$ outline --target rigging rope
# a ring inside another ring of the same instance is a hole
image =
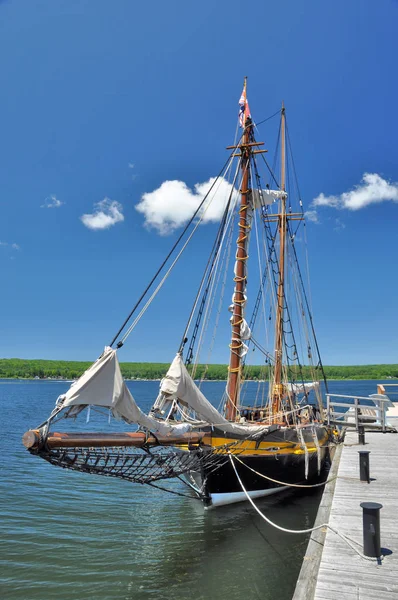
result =
[[[286,135],[288,143],[288,146],[290,153],[293,168],[293,172],[297,189],[299,199],[301,202],[301,195],[296,170],[295,163],[293,155],[292,147],[290,137],[287,120],[286,116],[285,114],[285,119]]]
[[[200,306],[187,355],[186,364],[192,363],[195,342],[196,338],[212,279],[215,275],[219,259],[219,254],[221,250],[225,236],[225,232],[230,219],[229,214],[231,203],[235,191],[235,185],[239,170],[240,161],[237,166],[236,172],[232,182],[231,191],[224,212],[221,224],[217,233],[216,239],[213,245],[200,286],[185,329],[180,348],[182,349],[192,321],[207,275],[207,281],[206,288],[203,294]]]
[[[267,118],[260,121],[261,122],[254,123],[254,124],[256,128],[260,125],[268,121],[277,115],[281,113],[281,109],[280,109],[274,113],[274,114]]]
[[[193,376],[196,372],[196,368],[197,368],[204,338],[206,334],[215,299],[215,294],[214,290],[217,289],[221,275],[220,266],[221,253],[219,253],[216,262],[212,281],[210,287],[210,298],[207,304],[203,319],[202,327],[201,329],[194,363]],[[228,221],[223,233],[223,237],[221,241],[221,247],[223,246],[228,232],[228,239],[230,243],[232,235],[232,231],[228,230],[229,225],[233,218],[238,197],[237,194],[228,216]],[[221,305],[223,296],[223,292],[220,297],[219,307]],[[234,181],[234,185],[238,172],[238,169]]]
[[[222,168],[199,205],[179,236],[164,260],[134,306],[118,331],[110,343],[111,348],[133,315],[166,264],[175,250],[188,229],[198,214],[220,177],[227,167],[228,163],[233,161],[233,151],[227,159]],[[124,344],[119,342],[118,347]]]
[[[276,255],[275,240],[275,236],[272,236],[270,224],[268,216],[264,215],[263,221],[266,232],[267,244],[263,244],[267,247],[270,267],[271,267],[271,262],[276,268],[271,268],[275,289],[278,289],[278,282],[280,278],[280,274],[279,261]],[[287,342],[287,335],[290,335],[293,343],[297,358],[297,364],[301,381],[304,383],[304,380],[302,366],[298,358],[297,350],[290,312],[285,291],[284,292],[281,300],[282,306],[288,318],[283,322],[289,324],[290,330],[283,328],[282,333],[283,344],[286,350]],[[287,365],[284,368],[286,378],[294,380],[295,378],[293,374],[291,360],[286,352]],[[279,296],[274,301],[276,306],[279,302]]]
[[[300,267],[298,260],[296,249],[294,244],[292,244],[297,270],[303,293],[308,314],[312,332],[314,339],[315,344],[318,358],[325,385],[326,392],[328,392],[328,387],[326,377],[321,359],[318,343],[313,323],[312,315],[310,309],[307,295],[305,289]],[[290,228],[288,223],[288,230],[291,234]]]
[[[256,475],[261,477],[272,482],[280,485],[285,486],[300,488],[314,488],[323,486],[337,479],[337,475],[331,478],[329,478],[325,481],[320,483],[314,484],[298,484],[282,482],[265,475],[257,471],[245,463],[240,459],[236,456],[233,457],[248,469],[255,473]]]
[[[123,345],[128,336],[129,336],[158,293],[169,276],[171,272],[186,248],[197,229],[203,220],[204,212],[189,236],[178,254],[171,265],[158,285],[138,315],[128,329],[122,338],[121,342],[119,344]]]
[[[203,371],[199,387],[200,388],[202,383],[206,377],[216,338],[217,331],[223,305],[224,296],[226,287],[227,277],[229,271],[230,257],[231,256],[232,236],[233,230],[231,228],[225,243],[226,245],[223,258],[219,267],[220,273],[219,278],[222,271],[223,277],[221,283],[218,307],[215,319],[212,338],[210,344],[206,360],[206,364]],[[198,352],[198,356],[197,360],[199,360],[199,349]]]
[[[375,561],[379,561],[381,557],[377,558],[367,557],[356,548],[353,543],[360,545],[354,540],[352,540],[328,524],[326,523],[308,529],[294,530],[282,527],[272,521],[263,513],[260,510],[254,502],[245,488],[239,476],[231,454],[229,454],[229,458],[236,475],[238,481],[248,500],[259,515],[265,521],[270,525],[282,532],[294,534],[302,534],[311,533],[317,530],[326,528],[333,532],[349,545],[361,558],[374,562]]]
[[[194,499],[202,501],[204,498],[203,494],[199,495],[199,491],[195,491],[198,495],[197,496],[193,496],[190,494],[184,494],[184,493],[169,489],[153,483],[151,482],[146,482],[147,485],[149,485],[154,488],[182,497],[189,498],[190,500]]]
[[[128,336],[129,336],[160,290],[176,264],[188,245],[193,236],[198,228],[202,222],[205,215],[210,206],[212,199],[204,209],[198,221],[185,242],[180,251],[167,271],[157,287],[152,294],[138,315],[130,326],[127,331],[122,338],[121,342],[118,343],[121,345],[123,345]],[[231,192],[231,198],[233,193],[233,189]],[[207,193],[206,197],[209,195]]]

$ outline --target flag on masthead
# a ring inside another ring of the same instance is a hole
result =
[[[246,78],[245,78],[243,90],[239,101],[239,118],[240,126],[243,128],[245,125],[246,119],[247,117],[251,117],[250,110],[247,98],[246,91]]]

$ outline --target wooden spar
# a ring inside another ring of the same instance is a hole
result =
[[[249,203],[249,167],[251,148],[249,145],[249,132],[251,127],[246,125],[246,119],[244,121],[245,128],[242,140],[241,149],[242,154],[241,163],[242,176],[241,193],[241,200],[239,212],[239,233],[237,241],[236,266],[236,271],[234,279],[235,285],[233,300],[232,330],[231,337],[229,371],[227,388],[228,394],[225,413],[226,418],[231,421],[235,421],[239,402],[239,396],[241,377],[241,358],[240,353],[242,345],[240,329],[243,318],[244,311],[246,280],[247,240],[248,224],[247,214]],[[246,77],[244,86],[245,102],[246,100]]]
[[[244,145],[247,147],[260,146],[264,145],[264,142],[251,142]],[[234,149],[241,148],[241,144],[237,145],[227,146],[226,149]]]
[[[100,433],[67,433],[51,432],[43,444],[39,430],[29,430],[23,436],[22,440],[25,447],[30,450],[38,450],[43,446],[49,449],[54,449],[68,447],[86,447],[90,448],[99,447],[141,447],[149,445],[155,445],[170,446],[192,444],[198,444],[204,436],[204,433],[185,433],[179,436],[147,436],[142,432],[110,433],[112,434]]]
[[[252,149],[251,154],[261,154],[266,153],[269,151],[267,150],[253,150]],[[241,153],[240,153],[235,153],[230,156],[236,157],[240,157],[245,155]]]
[[[277,297],[277,309],[275,339],[275,358],[274,381],[272,396],[272,411],[275,416],[280,410],[281,400],[284,392],[282,380],[283,342],[283,331],[284,309],[285,295],[284,297],[285,275],[285,252],[287,223],[286,206],[286,197],[284,194],[281,199],[281,204],[279,218],[279,241],[280,245],[279,258],[279,279]],[[281,119],[281,190],[285,192],[285,108],[282,102]]]

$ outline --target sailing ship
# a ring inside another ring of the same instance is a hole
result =
[[[218,177],[210,180],[209,188],[167,256],[110,344],[96,361],[57,401],[53,412],[40,426],[25,433],[22,441],[29,452],[57,466],[87,473],[120,478],[135,483],[145,484],[183,495],[182,486],[188,486],[187,495],[198,498],[211,507],[274,494],[297,484],[306,485],[319,475],[327,457],[332,433],[327,426],[322,398],[321,380],[326,384],[310,308],[310,302],[299,261],[300,233],[305,226],[303,203],[297,193],[297,209],[292,206],[298,185],[289,185],[288,166],[294,166],[284,104],[278,113],[279,123],[277,150],[280,172],[268,164],[263,143],[256,140],[257,125],[252,118],[247,98],[246,78],[239,104],[237,135],[226,162]],[[223,212],[177,353],[160,385],[159,393],[150,411],[146,413],[138,406],[122,376],[117,354],[185,253],[221,189]],[[200,367],[199,358],[204,349],[213,348],[226,299],[229,280],[232,302],[229,306],[230,334],[224,344],[229,354],[228,377],[218,407],[205,396],[207,367]],[[93,410],[136,426],[132,432],[53,432],[54,424]],[[249,354],[253,357],[253,349],[262,356],[261,373],[257,382],[250,382]],[[259,277],[249,284],[249,246],[253,246]],[[233,268],[229,269],[231,253],[235,258]],[[257,289],[257,293],[250,297],[250,289]],[[265,183],[263,168],[270,182]],[[168,484],[177,481],[177,489]]]

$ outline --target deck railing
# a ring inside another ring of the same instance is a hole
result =
[[[386,414],[387,408],[394,405],[386,394],[381,383],[377,388],[378,393],[370,396],[354,396],[328,393],[326,396],[327,402],[327,421],[328,425],[338,425],[346,427],[354,427],[358,431],[361,426],[372,429],[377,429],[384,432],[390,429],[387,423]],[[342,408],[349,409],[344,412],[335,411]],[[351,403],[346,401],[351,399]],[[390,384],[398,386],[398,384]]]

